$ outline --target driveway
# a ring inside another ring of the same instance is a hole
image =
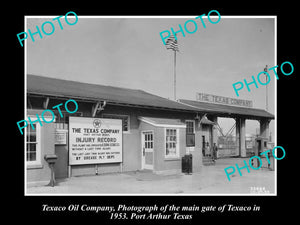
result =
[[[255,194],[274,195],[275,191],[275,172],[263,167],[257,171],[250,168],[250,173],[245,169],[241,169],[242,175],[241,177],[237,170],[229,182],[223,169],[229,166],[233,166],[237,163],[241,168],[245,159],[248,163],[248,158],[227,158],[225,159],[218,159],[215,165],[203,166],[200,172],[194,173],[190,175],[181,174],[167,175],[161,175],[154,174],[150,171],[140,171],[119,173],[88,176],[73,177],[62,180],[57,180],[57,185],[54,187],[45,186],[27,187],[27,194],[32,195],[53,195],[112,195],[116,194],[123,195],[131,194],[144,195],[187,195],[250,195]]]

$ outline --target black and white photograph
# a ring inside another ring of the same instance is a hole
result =
[[[271,70],[276,65],[276,16],[221,16],[219,12],[213,10],[206,16],[196,17],[172,16],[168,17],[126,16],[109,17],[91,16],[77,16],[73,11],[61,17],[26,17],[27,28],[30,32],[26,40],[26,113],[32,122],[19,124],[26,137],[26,194],[56,194],[93,195],[110,194],[225,195],[276,195],[276,149],[272,150],[276,145],[276,113],[275,109],[276,89],[276,71]],[[291,66],[286,62],[285,71],[290,72]]]

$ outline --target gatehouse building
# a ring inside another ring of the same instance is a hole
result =
[[[52,110],[55,114],[55,120],[42,126],[38,123],[26,127],[25,133],[26,137],[26,178],[27,184],[48,184],[51,174],[49,166],[44,159],[45,155],[56,155],[57,159],[54,165],[55,178],[65,178],[75,176],[122,172],[142,170],[150,170],[157,174],[182,173],[182,157],[187,154],[192,155],[192,172],[200,172],[205,160],[214,143],[218,145],[217,129],[218,117],[234,118],[236,122],[236,151],[240,157],[246,157],[246,140],[245,123],[247,119],[260,121],[260,137],[269,137],[269,122],[274,119],[274,115],[262,109],[225,104],[227,102],[235,102],[213,97],[219,99],[220,103],[181,99],[177,101],[170,100],[141,90],[123,88],[85,83],[33,75],[27,75],[27,93],[25,117],[35,118],[45,110],[72,99],[78,103],[78,110],[71,114],[61,109],[62,117],[57,110]]]

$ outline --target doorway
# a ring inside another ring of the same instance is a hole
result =
[[[202,156],[205,156],[205,148],[206,144],[205,137],[206,136],[202,135]]]
[[[154,152],[153,150],[154,146],[153,140],[154,134],[153,136],[153,131],[142,131],[142,169],[148,169],[153,170]]]

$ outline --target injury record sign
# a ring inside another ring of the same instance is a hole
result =
[[[122,120],[118,119],[89,118],[84,117],[69,117],[69,165],[91,164],[112,163],[118,162],[122,162]]]

